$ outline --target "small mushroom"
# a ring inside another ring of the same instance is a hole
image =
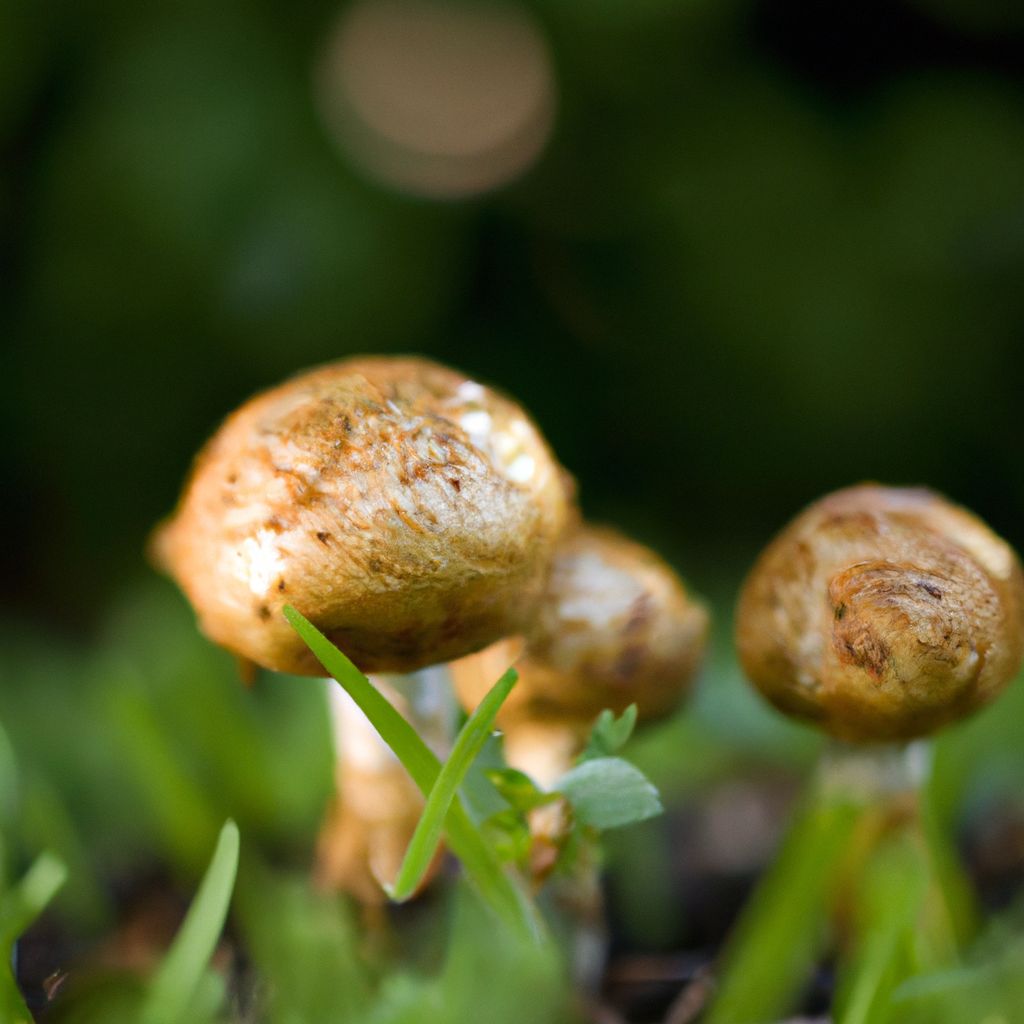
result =
[[[810,721],[838,739],[860,743],[913,739],[961,718],[992,700],[1016,674],[1024,651],[1024,578],[1015,552],[974,515],[928,490],[863,484],[834,493],[807,507],[766,549],[745,582],[739,602],[736,635],[742,667],[764,696],[782,712]]]
[[[389,683],[408,700],[424,689],[418,670],[466,655],[524,627],[542,590],[556,543],[575,515],[572,482],[526,413],[515,402],[456,372],[418,357],[343,360],[305,373],[251,399],[228,418],[200,453],[175,513],[154,534],[153,557],[191,599],[204,634],[249,662],[294,674],[322,675],[321,666],[281,615],[285,603],[297,608],[364,671],[415,675]],[[350,722],[335,732],[351,749],[338,751],[348,796],[335,805],[321,845],[321,874],[363,896],[387,873],[416,823],[422,800],[403,779],[379,738]]]
[[[551,785],[572,763],[603,708],[619,712],[636,702],[640,719],[650,719],[673,711],[694,678],[703,656],[709,622],[706,609],[689,594],[673,570],[652,551],[610,529],[584,526],[568,535],[555,554],[547,586],[537,606],[536,615],[524,637],[503,642],[451,666],[457,694],[467,708],[476,707],[499,672],[522,651],[515,664],[521,679],[497,717],[505,733],[506,760],[544,785]]]
[[[550,789],[569,768],[583,747],[597,716],[606,708],[619,714],[635,702],[639,719],[650,719],[672,712],[690,686],[703,657],[709,622],[707,611],[686,590],[674,571],[652,551],[610,529],[584,526],[568,535],[556,552],[548,582],[526,635],[500,643],[450,666],[458,697],[468,710],[477,705],[500,672],[514,659],[520,680],[499,712],[498,723],[503,730],[506,763],[526,773],[541,787]],[[574,978],[582,991],[595,992],[601,977],[608,937],[596,859],[578,854],[572,874],[556,878],[549,893],[570,926],[566,938]],[[530,866],[536,884],[545,881],[557,862],[572,821],[562,800],[535,808],[528,817],[532,838]]]

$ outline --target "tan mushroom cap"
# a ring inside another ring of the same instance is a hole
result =
[[[808,507],[767,547],[744,584],[738,608],[736,635],[742,667],[767,699],[783,712],[812,721],[833,735],[856,743],[921,737],[993,700],[1016,673],[1024,650],[1024,584],[1019,563],[1012,549],[975,516],[928,490],[864,484],[831,494]]]
[[[673,711],[692,681],[703,657],[709,622],[707,610],[688,593],[673,569],[651,550],[609,529],[585,526],[569,534],[556,553],[547,586],[537,608],[537,614],[525,638],[502,643],[452,666],[457,693],[464,706],[474,707],[521,650],[516,666],[521,678],[500,712],[498,723],[510,730],[531,723],[559,723],[582,736],[605,707],[620,712],[635,701],[641,718],[655,717]]]
[[[217,643],[267,668],[319,676],[324,671],[282,617],[282,605],[292,603],[364,670],[404,672],[465,655],[522,628],[542,588],[555,543],[574,516],[572,484],[529,417],[511,400],[459,373],[420,358],[355,358],[311,370],[255,397],[230,416],[199,455],[176,512],[154,535],[154,559],[184,590],[196,610],[202,631]]]

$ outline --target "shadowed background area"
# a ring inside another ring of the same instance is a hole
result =
[[[741,575],[765,540],[795,511],[825,491],[863,479],[931,485],[972,508],[1019,547],[1024,545],[1024,448],[1019,425],[1024,318],[1024,14],[1017,3],[917,0],[821,6],[787,0],[299,1],[0,3],[0,336],[4,341],[2,619],[10,650],[4,712],[17,754],[50,768],[95,862],[131,846],[119,828],[193,866],[205,856],[221,808],[282,835],[310,829],[327,789],[327,735],[315,707],[271,689],[254,711],[228,683],[208,691],[198,680],[231,670],[195,638],[183,603],[153,576],[142,554],[150,528],[171,509],[194,453],[223,416],[253,392],[314,363],[367,352],[421,352],[507,390],[527,405],[578,482],[584,511],[655,546],[715,605],[723,674],[735,678],[727,621]],[[114,779],[118,751],[66,747],[50,710],[81,688],[98,698],[151,772],[150,800],[166,800],[157,839],[60,778]],[[320,771],[318,786],[296,794],[279,764],[273,810],[217,742],[215,722],[244,716],[247,730]],[[769,813],[722,769],[720,801],[704,808],[704,831],[661,823],[692,864],[727,864],[738,848],[731,823]],[[701,699],[700,712],[738,745],[760,736],[759,756],[786,758],[801,747],[737,683]],[[221,778],[216,814],[196,809],[141,736],[178,727],[199,775]],[[729,758],[690,734],[688,786],[703,785]],[[639,752],[646,768],[665,786],[679,735],[668,731]],[[638,926],[654,943],[683,941],[655,898]],[[655,875],[665,852],[642,830],[620,843]],[[748,835],[741,875],[771,846]],[[984,785],[1015,759],[1007,736]],[[315,719],[319,746],[302,740]],[[192,673],[176,699],[176,672]]]
[[[424,352],[508,389],[530,408],[580,482],[585,509],[654,540],[708,592],[794,510],[826,489],[863,478],[929,483],[968,503],[1013,539],[1024,540],[1024,454],[1018,439],[1018,350],[1024,319],[1024,20],[1014,6],[935,0],[820,11],[787,2],[713,2],[432,4],[407,0],[271,5],[252,0],[135,6],[100,0],[86,7],[4,4],[0,87],[2,304],[9,398],[3,403],[3,501],[11,539],[3,551],[6,605],[59,626],[84,625],[120,579],[140,574],[145,531],[171,507],[193,453],[223,415],[253,391],[315,362],[369,351]]]

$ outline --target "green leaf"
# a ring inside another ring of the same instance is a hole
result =
[[[637,768],[628,762],[616,757],[602,757],[585,761],[572,769],[558,780],[555,788],[569,800],[578,821],[600,829],[615,828],[654,817],[662,812],[662,805],[656,788]]]
[[[497,713],[518,679],[516,671],[510,667],[483,699],[460,731],[448,760],[444,764],[430,793],[393,886],[386,887],[390,898],[400,902],[409,899],[419,886],[434,856],[441,837],[443,823],[458,789],[471,765],[491,733]]]
[[[192,905],[169,951],[151,982],[141,1016],[142,1024],[178,1024],[185,1021],[195,998],[202,988],[206,969],[224,925],[236,876],[239,851],[239,834],[236,824],[230,820],[222,827],[215,851]]]
[[[284,608],[285,617],[332,677],[346,690],[398,758],[423,794],[428,796],[442,770],[439,760],[420,738],[413,728],[359,670],[304,617],[290,605]],[[468,814],[460,797],[456,795],[445,819],[445,829],[451,848],[464,865],[467,875],[493,910],[522,936],[534,941],[542,941],[544,928],[536,909],[520,886],[513,882],[495,853],[483,840]]]
[[[589,760],[613,755],[623,747],[633,733],[637,720],[637,706],[634,702],[617,718],[610,709],[603,710],[595,722],[586,747],[577,759],[579,763]]]
[[[503,861],[517,864],[523,866],[527,864],[532,844],[532,834],[526,820],[522,814],[510,807],[489,816],[481,825],[484,836]]]
[[[559,799],[559,794],[541,790],[528,775],[516,769],[510,768],[491,769],[486,774],[487,779],[494,785],[500,795],[514,810],[524,814],[538,807]]]

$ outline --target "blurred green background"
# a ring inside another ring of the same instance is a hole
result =
[[[344,5],[319,2],[32,3],[4,0],[0,17],[0,230],[7,399],[3,403],[4,605],[66,631],[88,625],[119,584],[145,572],[140,555],[149,526],[171,507],[193,454],[222,416],[255,390],[314,363],[365,351],[425,352],[508,389],[531,409],[580,483],[585,510],[656,541],[706,593],[731,582],[774,528],[820,492],[863,478],[931,484],[974,508],[1014,541],[1024,542],[1024,455],[1018,423],[1024,287],[1024,18],[1019,5],[930,0],[829,9],[778,0],[554,0],[526,8],[548,42],[557,96],[549,146],[523,177],[484,194],[445,202],[401,194],[362,170],[332,138],[313,101],[313,72]]]
[[[5,394],[1,414],[3,716],[21,781],[8,810],[25,852],[49,844],[83,867],[65,896],[80,921],[102,921],[106,896],[86,879],[115,875],[147,853],[195,873],[225,812],[277,849],[308,849],[329,783],[328,738],[317,695],[287,680],[263,679],[253,697],[235,687],[229,660],[196,637],[184,602],[146,566],[147,531],[171,509],[193,454],[226,413],[253,392],[311,364],[363,352],[422,352],[509,390],[528,406],[579,483],[584,510],[657,546],[718,609],[717,653],[692,714],[640,743],[636,756],[674,799],[735,771],[736,758],[756,757],[783,770],[806,761],[814,740],[782,726],[742,689],[729,649],[728,612],[742,573],[763,543],[797,509],[827,490],[862,479],[929,484],[972,507],[1019,547],[1024,546],[1024,451],[1020,426],[1024,308],[1024,8],[1010,1],[920,0],[823,6],[786,0],[564,0],[471,7],[528,39],[521,59],[546,99],[518,163],[473,189],[416,188],[422,153],[405,152],[401,181],[368,151],[354,74],[325,75],[339,32],[375,4],[184,0],[148,4],[0,0],[0,316]],[[1012,796],[1022,766],[1015,732],[1024,712],[1015,691],[1002,712],[951,738],[946,806],[964,819]],[[632,927],[652,945],[682,942],[677,909],[631,874],[642,911]],[[651,879],[664,878],[668,822],[620,841]],[[366,62],[397,95],[424,70],[384,43]],[[521,85],[514,59],[504,80],[467,78],[511,108]],[[427,127],[459,93],[421,89]],[[377,2],[394,19],[402,4]]]

